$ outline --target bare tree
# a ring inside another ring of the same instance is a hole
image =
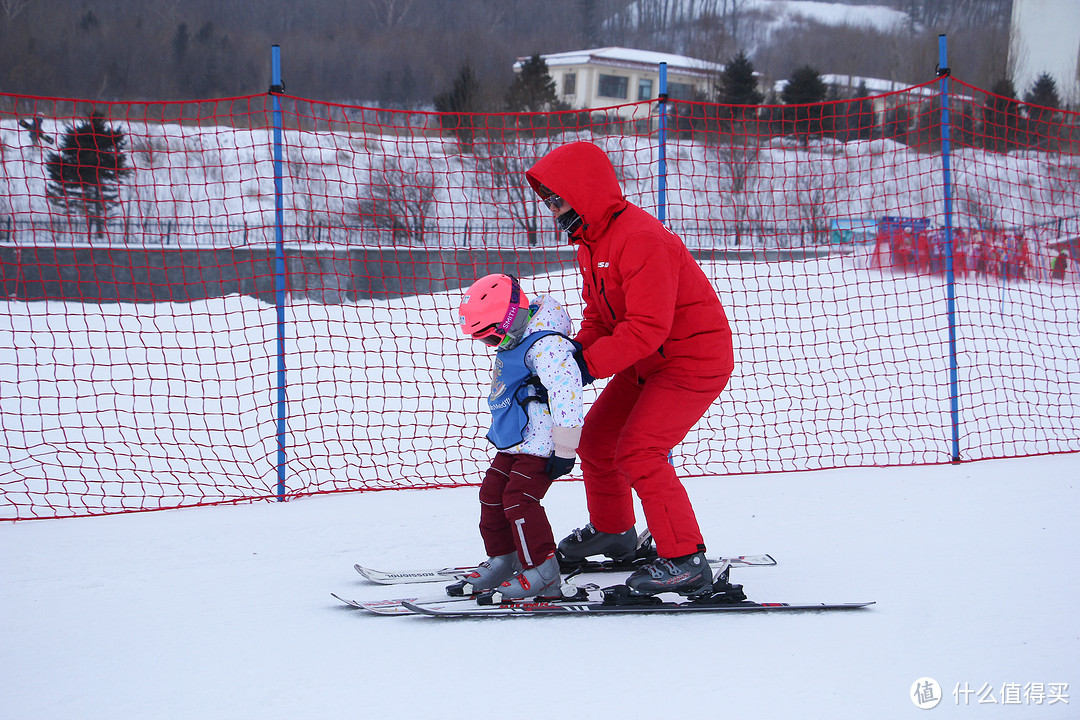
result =
[[[0,0],[0,9],[9,23],[17,17],[29,6],[35,1],[33,0]]]
[[[529,246],[539,245],[539,227],[546,214],[542,211],[537,197],[525,178],[525,172],[548,150],[548,146],[539,147],[530,143],[515,143],[487,143],[477,147],[477,163],[476,170],[477,186],[487,195],[492,213],[497,217],[501,216],[507,218],[525,234]]]
[[[835,214],[839,193],[834,183],[830,183],[826,174],[810,172],[799,173],[795,181],[795,199],[800,218],[800,230],[807,229],[811,230],[811,240],[813,244],[823,244],[829,230],[829,221]]]
[[[718,166],[716,174],[721,180],[727,178],[729,183],[729,192],[725,194],[722,186],[720,195],[731,201],[735,223],[735,245],[742,245],[742,233],[753,225],[752,209],[750,205],[748,193],[751,179],[756,177],[761,147],[757,139],[755,127],[757,123],[756,119],[731,121],[730,126],[730,134],[724,133],[720,135],[721,144],[716,147],[716,155]]]
[[[432,216],[434,201],[434,173],[419,170],[417,161],[404,158],[382,156],[380,160],[381,168],[372,168],[369,187],[370,197],[360,199],[358,205],[361,222],[391,233],[394,244],[424,244],[428,222]]]
[[[179,11],[186,3],[182,0],[160,0],[156,3],[158,16],[165,22],[170,23],[175,22],[179,15]]]
[[[0,10],[2,10],[9,21],[18,16],[34,0],[0,0]]]
[[[973,28],[997,28],[1008,27],[1011,17],[1012,0],[909,0],[907,7],[912,32],[919,30],[918,26],[935,31],[958,29],[962,27]]]
[[[367,4],[371,10],[371,18],[380,29],[387,31],[393,30],[408,21],[414,0],[367,0]]]

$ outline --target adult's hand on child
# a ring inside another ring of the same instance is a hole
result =
[[[583,350],[578,350],[573,356],[579,367],[581,374],[583,387],[592,384],[596,378],[590,373],[583,355]]]

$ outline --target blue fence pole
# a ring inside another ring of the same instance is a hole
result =
[[[953,260],[952,196],[950,152],[950,122],[948,84],[949,70],[947,60],[947,35],[939,34],[939,56],[938,75],[940,79],[942,168],[943,174],[947,308],[949,339],[950,375],[949,387],[952,434],[952,462],[960,462],[958,361],[957,352],[957,325],[955,307],[955,280]]]
[[[658,135],[659,146],[658,151],[659,170],[658,181],[658,202],[657,217],[662,222],[666,222],[666,138],[668,101],[667,78],[667,63],[662,61],[659,65],[658,112],[659,116]]]
[[[657,217],[662,223],[666,222],[666,137],[668,106],[667,71],[667,63],[662,61],[659,65],[658,105],[659,122],[658,127],[658,200]],[[674,466],[673,449],[668,456],[668,462]]]
[[[270,90],[273,106],[273,141],[275,204],[275,280],[277,323],[277,354],[278,358],[277,381],[277,501],[285,501],[287,415],[285,349],[285,286],[284,225],[283,194],[283,121],[279,94],[284,90],[281,74],[280,46],[272,45],[272,84]]]

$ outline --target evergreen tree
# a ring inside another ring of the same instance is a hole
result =
[[[740,50],[737,55],[728,61],[720,76],[720,83],[716,86],[717,102],[726,105],[756,106],[761,104],[765,95],[759,90],[757,80],[754,74],[754,66],[745,53]]]
[[[781,93],[781,99],[784,104],[791,105],[810,104],[823,102],[827,94],[827,87],[818,70],[809,65],[805,65],[793,71]]]
[[[396,71],[387,69],[381,78],[376,98],[380,107],[385,108],[412,110],[416,101],[416,83],[410,65],[406,64],[403,68]]]
[[[385,108],[396,107],[397,100],[396,91],[391,69],[387,69],[380,80],[379,87],[376,98],[380,107]]]
[[[912,113],[908,103],[902,102],[886,111],[883,128],[883,137],[900,143],[911,144],[911,137]]]
[[[875,112],[873,102],[866,86],[865,81],[861,81],[855,92],[851,109],[856,117],[848,117],[848,130],[851,135],[848,139],[871,139],[875,123]]]
[[[399,86],[399,94],[402,99],[402,107],[406,109],[411,109],[416,105],[417,83],[410,65],[406,64],[404,68]]]
[[[176,63],[181,66],[186,58],[190,42],[190,37],[186,23],[180,23],[177,27],[172,40],[173,56]]]
[[[441,114],[439,119],[442,127],[454,133],[465,149],[471,149],[474,141],[476,121],[474,114],[479,110],[481,86],[470,65],[463,65],[453,82],[451,90],[435,96],[433,103],[436,110]]]
[[[1002,78],[994,84],[986,98],[986,103],[983,109],[984,141],[985,148],[997,152],[1006,152],[1019,144],[1019,119],[1019,106],[1014,85],[1010,78]]]
[[[515,77],[507,91],[505,99],[506,108],[513,112],[542,112],[554,109],[565,109],[559,101],[554,81],[551,76],[546,61],[538,54],[534,54],[522,64],[520,71]]]
[[[433,101],[436,111],[443,113],[467,113],[477,111],[479,102],[480,84],[471,67],[467,64],[462,66],[449,91],[436,95]]]
[[[764,99],[764,94],[759,90],[752,63],[744,52],[740,50],[735,56],[728,60],[719,78],[719,83],[714,86],[717,102],[722,106],[716,110],[722,127],[727,117],[733,122],[741,122],[757,117],[758,108]],[[735,128],[731,127],[731,132],[735,133]]]
[[[952,96],[950,100],[950,138],[958,147],[976,147],[977,140],[975,106],[970,100]]]
[[[781,93],[781,98],[784,104],[797,107],[788,108],[785,114],[785,132],[792,132],[802,140],[803,144],[807,144],[811,134],[821,134],[823,130],[822,124],[823,108],[822,104],[826,98],[827,88],[819,71],[809,65],[805,65],[793,71]]]
[[[1024,101],[1029,105],[1036,105],[1044,108],[1059,109],[1061,105],[1061,101],[1056,87],[1056,83],[1053,78],[1049,73],[1042,73],[1036,80],[1029,91],[1025,94]]]
[[[122,131],[107,126],[102,115],[96,112],[76,126],[68,126],[59,147],[59,152],[48,154],[46,166],[49,177],[47,192],[50,202],[65,208],[79,208],[86,214],[88,224],[99,236],[103,234],[108,210],[119,203],[119,180],[132,173],[133,169],[127,166],[127,158],[124,152],[127,142]]]
[[[1033,135],[1033,143],[1038,147],[1047,149],[1052,146],[1055,134],[1052,124],[1054,112],[1060,108],[1061,102],[1057,90],[1055,81],[1049,73],[1043,73],[1037,78],[1032,87],[1024,96],[1027,117],[1031,122],[1031,128]]]
[[[828,130],[833,136],[845,142],[857,138],[856,128],[859,121],[860,108],[859,103],[854,97],[848,98],[838,85],[829,85],[828,98],[831,104],[826,111],[827,116]]]
[[[603,44],[601,40],[601,23],[600,10],[597,6],[597,0],[578,0],[579,9],[581,14],[581,34],[587,48],[601,47]]]

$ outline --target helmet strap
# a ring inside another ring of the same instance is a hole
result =
[[[535,313],[532,307],[531,307],[519,313],[511,327],[507,330],[504,338],[498,347],[499,351],[513,348],[520,342],[522,334]]]

